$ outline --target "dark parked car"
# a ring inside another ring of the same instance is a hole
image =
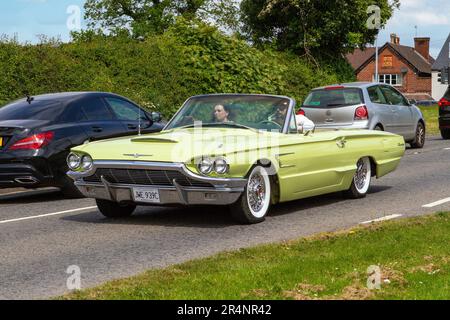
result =
[[[158,112],[150,114],[128,99],[111,93],[87,92],[50,94],[30,97],[15,101],[0,108],[0,188],[19,187],[29,188],[46,187],[59,187],[64,194],[69,197],[77,197],[81,195],[78,190],[74,187],[73,182],[66,174],[68,170],[66,161],[70,148],[90,141],[137,134],[140,126],[142,133],[149,133],[161,131],[164,126],[161,122],[161,116]]]
[[[450,85],[444,96],[439,102],[439,126],[441,134],[444,140],[445,139],[450,139]]]

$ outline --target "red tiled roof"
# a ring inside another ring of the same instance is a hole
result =
[[[432,58],[427,61],[422,55],[417,52],[414,48],[406,46],[393,44],[388,44],[395,49],[401,56],[416,68],[417,68],[419,72],[431,74],[431,69],[432,63],[434,63],[434,59]],[[430,61],[433,59],[433,62]]]
[[[358,49],[357,49],[352,53],[347,54],[346,57],[348,61],[356,71],[361,66],[375,54],[375,47],[369,47],[364,50]]]
[[[379,49],[380,53],[388,46],[405,60],[412,66],[417,69],[420,73],[431,74],[431,65],[435,62],[434,58],[430,56],[428,61],[420,54],[413,48],[408,46],[398,45],[390,43],[386,43],[384,46]],[[370,61],[375,59],[375,47],[370,47],[363,50],[357,49],[352,53],[346,55],[347,61],[351,64],[355,71],[359,71],[360,68]]]

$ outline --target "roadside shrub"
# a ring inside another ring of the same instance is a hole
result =
[[[0,38],[0,105],[27,94],[36,95],[50,92],[73,91],[108,91],[126,96],[149,109],[162,112],[166,117],[170,117],[189,96],[208,93],[263,93],[288,95],[302,101],[309,90],[314,87],[344,80],[352,80],[350,72],[340,77],[332,67],[326,66],[320,68],[293,54],[277,52],[271,49],[259,50],[234,37],[224,35],[215,28],[202,23],[193,24],[182,19],[163,35],[150,37],[142,41],[132,39],[127,35],[106,36],[88,31],[75,34],[71,43],[63,43],[50,39],[44,39],[37,45],[18,43],[16,39]]]

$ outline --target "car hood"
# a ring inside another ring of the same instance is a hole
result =
[[[198,157],[212,155],[224,155],[274,146],[279,146],[282,138],[287,136],[276,132],[261,132],[254,130],[219,128],[209,129],[179,129],[152,134],[100,141],[82,145],[72,150],[90,154],[94,160],[121,160],[167,162],[184,163]]]

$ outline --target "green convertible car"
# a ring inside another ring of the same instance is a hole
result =
[[[79,190],[87,197],[96,199],[100,212],[107,217],[122,217],[131,215],[138,205],[162,206],[175,205],[213,205],[228,206],[233,216],[241,223],[258,223],[264,221],[271,205],[333,192],[343,191],[349,198],[360,198],[366,196],[373,176],[379,178],[397,169],[405,150],[404,137],[384,132],[364,130],[302,131],[298,126],[295,114],[295,101],[289,97],[266,95],[229,95],[223,94],[198,96],[189,98],[161,133],[134,136],[90,143],[74,148],[68,157],[69,173]]]

